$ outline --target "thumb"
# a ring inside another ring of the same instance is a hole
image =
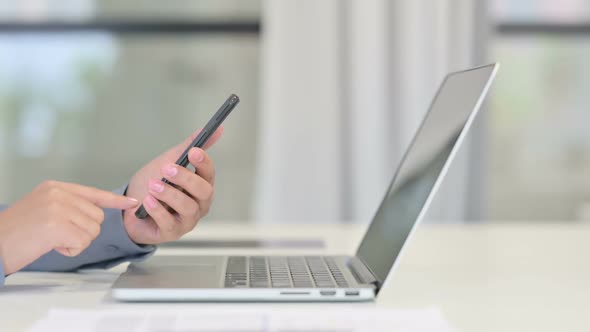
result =
[[[68,183],[64,184],[71,192],[81,197],[102,208],[108,208],[125,210],[137,207],[139,204],[138,200],[133,198],[113,193],[108,191],[104,191],[96,188],[88,187],[76,184]]]
[[[202,129],[200,129],[187,138],[181,143],[172,149],[179,155],[186,150],[189,145],[195,140],[200,133],[201,133]],[[202,149],[205,150],[209,148],[213,145],[219,140],[222,135],[224,130],[224,126],[220,125],[217,130],[213,133]]]
[[[211,136],[202,149],[205,150],[209,149],[212,146],[220,139],[223,134],[224,130],[224,127],[222,123]]]
[[[172,162],[176,161],[189,146],[195,140],[202,130],[201,128],[190,136],[177,145],[168,150],[155,159],[161,162]],[[211,136],[205,145],[202,149],[205,150],[209,148],[219,140],[223,133],[224,129],[222,124]]]

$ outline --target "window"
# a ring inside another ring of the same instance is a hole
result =
[[[14,2],[0,1],[0,146],[0,202],[11,202],[22,196],[43,180],[51,178],[111,189],[124,185],[136,169],[161,152],[180,141],[204,124],[231,92],[240,95],[242,103],[226,124],[227,131],[221,143],[210,151],[217,165],[216,201],[209,217],[216,220],[248,220],[254,177],[258,97],[259,37],[259,1],[174,1],[170,2],[150,1],[135,2],[103,1],[36,1]]]
[[[496,27],[492,42],[492,57],[503,64],[494,88],[490,110],[491,139],[489,148],[491,165],[488,188],[490,188],[490,220],[569,220],[589,218],[590,186],[590,116],[588,105],[590,101],[590,69],[587,64],[590,54],[590,2],[573,0],[567,1],[523,1],[493,0],[493,17]]]

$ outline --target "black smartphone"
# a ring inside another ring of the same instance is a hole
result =
[[[187,167],[189,164],[188,152],[193,147],[201,148],[204,146],[211,136],[218,128],[239,102],[240,100],[238,96],[234,94],[231,94],[198,135],[193,141],[185,150],[175,163],[183,167]],[[135,216],[140,219],[144,219],[148,217],[148,213],[142,204],[135,213]],[[163,178],[162,180],[164,183],[171,184],[169,181]]]

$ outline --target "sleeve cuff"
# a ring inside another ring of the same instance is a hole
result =
[[[0,287],[4,285],[5,281],[5,277],[6,277],[4,273],[3,266],[3,262],[1,256],[0,258]]]
[[[137,251],[145,252],[145,250],[152,251],[156,249],[156,246],[152,245],[144,245],[138,244],[131,240],[124,226],[123,217],[122,211],[118,210],[105,209],[105,221],[110,220],[109,226],[115,226],[111,233],[108,234],[113,234],[113,241],[115,241],[122,246],[128,249],[131,254]],[[126,195],[127,185],[114,191],[117,195]]]
[[[1,256],[0,258],[0,287],[4,285],[6,276],[5,275],[3,268],[3,260]],[[0,211],[6,209],[6,206],[2,205],[0,205]]]
[[[109,268],[126,261],[138,261],[147,258],[156,250],[156,246],[152,245],[141,245],[136,243],[131,240],[124,226],[120,210],[113,210],[107,209],[105,212],[105,221],[102,228],[102,232],[106,235],[104,238],[106,240],[103,246],[104,249],[111,252],[115,256],[121,257],[103,263],[105,268]]]
[[[106,235],[102,237],[104,241],[103,246],[105,250],[109,251],[115,256],[121,257],[103,262],[103,267],[108,268],[127,261],[132,262],[142,260],[150,256],[156,250],[156,246],[152,245],[140,245],[131,240],[124,226],[122,212],[119,210],[109,209],[105,209],[105,220],[102,227],[101,233]],[[125,194],[127,186],[114,191],[116,194]]]

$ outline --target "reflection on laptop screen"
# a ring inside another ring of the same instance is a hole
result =
[[[491,65],[449,75],[443,83],[426,117],[408,150],[358,250],[357,254],[372,271],[380,281],[384,280],[396,259],[419,216],[434,186],[470,115],[474,110],[494,72],[495,66]]]

